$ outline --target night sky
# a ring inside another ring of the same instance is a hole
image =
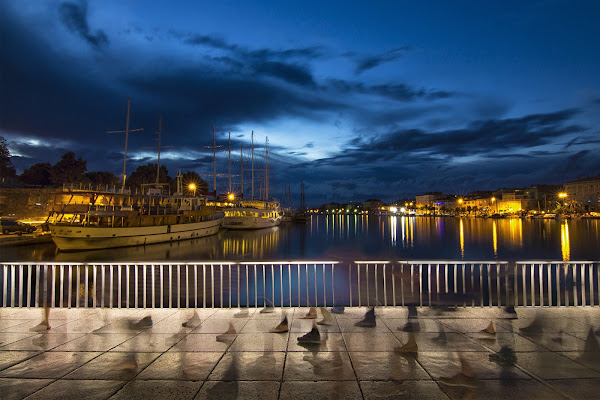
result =
[[[130,129],[144,128],[144,132],[130,135],[128,153],[128,174],[138,165],[157,161],[155,152],[159,115],[163,120],[163,149],[161,160],[173,177],[178,169],[195,171],[212,183],[212,126],[216,127],[218,150],[227,150],[227,136],[231,133],[235,174],[239,174],[239,142],[249,149],[251,131],[255,131],[256,152],[262,153],[268,136],[271,193],[281,199],[288,183],[298,203],[300,181],[304,181],[309,206],[331,201],[362,201],[372,197],[388,201],[430,191],[465,194],[471,191],[556,183],[600,173],[600,1],[425,1],[421,2],[275,1],[0,1],[0,136],[5,137],[19,173],[36,162],[56,163],[67,150],[86,160],[89,171],[122,172],[124,135],[106,132],[124,129],[128,96],[132,101]],[[228,175],[227,152],[219,152],[218,173]],[[218,191],[227,191],[228,179],[219,178]]]

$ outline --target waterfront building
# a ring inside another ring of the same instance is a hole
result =
[[[600,176],[589,178],[585,178],[565,183],[564,185],[565,191],[569,200],[579,202],[583,205],[598,205],[600,198]]]
[[[434,206],[435,201],[437,197],[441,197],[444,195],[440,192],[428,192],[428,193],[421,195],[417,195],[415,199],[417,209],[418,208],[423,208],[427,207]]]
[[[369,199],[363,202],[363,209],[371,213],[380,210],[384,203],[380,200],[374,199]]]

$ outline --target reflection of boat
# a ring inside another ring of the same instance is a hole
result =
[[[277,226],[281,223],[284,213],[279,203],[275,201],[241,201],[238,206],[224,209],[225,217],[223,223],[223,227],[230,229],[259,229]]]
[[[70,190],[56,194],[55,205],[48,220],[53,241],[60,250],[82,250],[110,248],[141,245],[205,237],[217,233],[223,219],[223,212],[217,212],[216,207],[207,206],[204,199],[195,197],[152,195],[136,195],[98,191]]]
[[[91,250],[83,252],[59,252],[53,257],[53,261],[62,262],[139,262],[146,261],[151,262],[167,260],[208,260],[220,257],[222,244],[221,240],[225,231],[219,231],[217,234],[209,236],[174,242],[170,242],[156,243],[151,245],[105,249]]]
[[[270,257],[280,249],[280,241],[282,233],[282,227],[273,227],[275,228],[256,230],[229,230],[219,234],[222,252],[222,256],[226,259],[248,259],[253,260],[262,259]]]

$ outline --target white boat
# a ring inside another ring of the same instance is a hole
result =
[[[217,234],[222,223],[224,214],[215,207],[207,206],[203,198],[193,197],[153,195],[135,195],[97,191],[70,191],[57,193],[55,205],[47,222],[54,242],[61,251],[100,249],[133,246],[198,238]]]
[[[253,201],[240,201],[237,206],[223,209],[225,215],[223,223],[223,228],[234,229],[257,229],[273,227],[280,225],[285,214],[278,201],[262,201],[257,200]]]
[[[232,206],[223,209],[225,215],[223,223],[223,227],[229,229],[243,230],[268,228],[280,225],[284,217],[285,213],[279,202],[275,200],[270,200],[269,196],[268,161],[268,138],[265,147],[265,154],[264,185],[263,199],[260,200],[254,199],[254,132],[252,132],[252,143],[251,147],[252,151],[252,192],[251,200],[239,200]],[[231,182],[230,184],[230,195],[231,193]],[[239,165],[244,165],[242,161]]]

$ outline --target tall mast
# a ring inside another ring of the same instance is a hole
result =
[[[143,128],[131,130],[129,129],[130,113],[130,106],[131,100],[132,99],[128,98],[127,108],[126,125],[126,131],[108,131],[107,133],[126,133],[125,142],[124,154],[123,173],[123,180],[122,187],[121,191],[124,192],[125,188],[126,180],[126,162],[127,158],[128,136],[130,132],[143,131]]]
[[[268,171],[268,137],[266,137],[265,156],[265,199],[263,200],[268,201],[269,199],[269,187],[268,176],[269,178]]]
[[[213,187],[215,194],[215,198],[216,196],[216,140],[215,127],[213,124]]]
[[[252,178],[252,200],[254,200],[254,153],[253,136],[253,132],[252,130],[251,141],[251,148],[252,160],[251,164]]]
[[[229,133],[228,147],[229,159],[229,189],[228,193],[231,193],[231,144],[230,131]]]
[[[130,110],[130,106],[131,100],[132,99],[128,98],[127,109],[126,121],[125,140],[124,155],[123,176],[122,191],[124,194],[126,179],[126,164],[127,154],[128,140],[129,130]]]
[[[243,159],[243,145],[244,144],[240,143],[240,158],[241,178],[241,196],[243,199],[244,189],[244,178]]]
[[[161,141],[162,121],[162,116],[160,116],[159,119],[158,143],[158,148],[157,167],[156,184],[156,188],[158,188],[159,183],[160,163],[160,159]]]

